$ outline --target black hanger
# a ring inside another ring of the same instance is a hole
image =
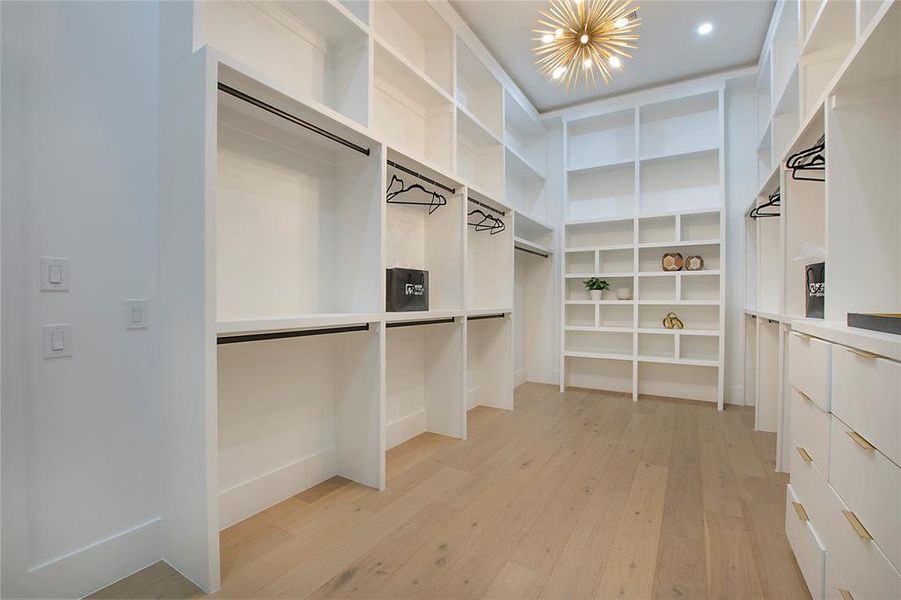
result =
[[[792,170],[792,177],[794,180],[807,181],[825,181],[825,136],[821,136],[814,146],[798,152],[789,157],[786,162],[786,167]],[[805,172],[820,172],[820,175],[803,176]]]
[[[781,206],[781,197],[780,190],[776,190],[768,197],[768,201],[765,203],[753,208],[749,213],[749,217],[755,220],[759,218],[773,217],[777,217],[781,216],[781,212],[760,212],[763,210]]]
[[[504,231],[506,228],[504,221],[488,214],[479,209],[476,209],[468,213],[470,217],[474,215],[483,217],[477,222],[468,221],[467,225],[474,227],[476,232],[485,231],[489,231],[491,236]]]
[[[386,192],[386,202],[397,204],[425,206],[429,207],[429,214],[431,214],[440,207],[447,205],[447,199],[433,190],[428,190],[420,184],[416,183],[406,186],[403,180],[393,173]],[[430,196],[429,202],[417,201],[410,201],[394,200],[398,196],[415,190],[419,190]],[[392,191],[392,187],[395,183],[399,184],[399,188]]]

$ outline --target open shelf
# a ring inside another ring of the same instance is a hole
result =
[[[509,315],[502,318],[489,318],[477,320],[467,319],[467,408],[478,406],[486,406],[509,410],[513,410],[513,359],[511,351],[513,332],[513,322]],[[510,270],[512,274],[512,264]]]
[[[339,4],[324,0],[315,0],[301,4],[290,2],[214,2],[202,3],[205,43],[223,52],[267,77],[294,98],[318,102],[363,125],[368,125],[369,56],[367,31]]]
[[[640,303],[638,311],[638,326],[643,329],[662,327],[665,316],[670,312],[675,312],[687,330],[719,331],[719,305],[690,305],[678,302],[655,304]]]
[[[504,157],[504,148],[499,139],[470,116],[468,112],[458,108],[457,115],[457,173],[464,181],[474,184],[477,188],[494,197],[501,197],[503,193]]]
[[[589,354],[609,355],[627,358],[632,358],[633,339],[631,331],[617,332],[573,331],[565,331],[565,351]]]
[[[373,32],[381,44],[393,48],[401,59],[422,73],[442,90],[448,96],[453,95],[453,34],[449,26],[428,3],[408,2],[401,0],[381,0],[372,4],[373,16]]]
[[[506,146],[505,171],[506,172],[504,198],[511,206],[519,212],[534,216],[543,218],[547,216],[546,183],[544,176],[536,170],[509,146]]]
[[[639,207],[642,214],[664,213],[679,210],[714,209],[721,205],[720,159],[718,150],[708,150],[674,157],[645,161],[641,162]]]
[[[680,220],[680,234],[679,239],[681,243],[686,244],[718,239],[721,237],[721,216],[719,211],[711,212],[688,214],[681,215]]]
[[[593,272],[582,275],[574,275],[565,279],[564,288],[565,299],[570,300],[588,300],[589,296],[584,287],[583,280],[596,276]],[[631,275],[609,274],[597,274],[603,279],[607,281],[610,286],[610,290],[603,290],[601,300],[617,300],[616,290],[622,288],[633,289],[633,278]]]
[[[429,272],[429,309],[434,310],[461,310],[463,306],[463,260],[464,246],[463,195],[447,195],[447,205],[438,208],[430,214],[428,206],[385,203],[385,268],[406,268],[424,270]],[[429,203],[431,196],[418,189],[403,194],[398,200]],[[419,181],[387,164],[387,175],[389,182],[395,173],[408,186]],[[389,151],[389,160],[408,168],[415,167],[393,152]],[[438,178],[445,186],[453,187],[454,183],[449,180]],[[429,190],[435,187],[426,185]]]
[[[716,403],[718,399],[718,361],[697,361],[685,359],[671,359],[639,356],[637,374],[639,394],[690,399]]]
[[[571,171],[614,165],[620,165],[634,161],[636,156],[635,139],[635,109],[628,110],[569,121],[566,126],[567,136],[567,169]]]
[[[360,140],[375,151],[368,157],[304,129],[220,90],[218,104],[216,227],[217,321],[268,319],[284,316],[341,313],[369,313],[381,311],[381,299],[370,291],[381,287],[379,260],[381,241],[379,230],[369,226],[380,219],[381,178],[378,145]],[[220,79],[245,93],[250,93],[327,129],[360,139],[359,135],[296,104],[279,104],[278,96],[267,97],[265,90],[237,77],[224,67]]]
[[[508,149],[512,150],[529,168],[541,177],[544,177],[547,169],[547,134],[542,123],[508,92],[504,91],[504,141]]]
[[[503,90],[499,82],[466,45],[462,40],[457,38],[457,60],[456,99],[459,106],[463,108],[487,129],[495,138],[502,139],[504,126],[503,119]]]
[[[373,129],[386,143],[406,154],[434,165],[443,172],[450,173],[452,164],[453,140],[453,106],[451,98],[387,46],[375,42],[373,101]]]
[[[513,306],[513,275],[514,271],[513,216],[506,207],[473,190],[467,189],[469,199],[481,204],[467,203],[466,213],[477,208],[502,220],[506,226],[505,230],[494,235],[487,231],[476,231],[474,227],[467,226],[467,262],[466,305],[467,309],[486,309],[509,308]],[[500,212],[489,211],[484,205],[490,206]]]
[[[528,243],[545,248],[548,254],[554,254],[554,229],[549,225],[536,219],[520,213],[516,213],[514,223],[514,232],[515,238]]]
[[[773,161],[778,167],[784,159],[789,145],[797,132],[800,122],[800,102],[799,73],[797,65],[790,75],[789,79],[784,88],[783,93],[775,106],[772,121],[772,139]]]
[[[798,0],[787,0],[782,3],[781,10],[773,35],[772,44],[772,97],[771,106],[776,107],[797,67],[799,55],[799,15]]]
[[[641,358],[652,358],[675,359],[675,337],[670,335],[651,333],[639,333],[638,338],[638,356]]]
[[[901,25],[901,6],[894,4],[888,10],[837,82],[832,105],[827,113],[826,130],[828,134],[826,149],[827,177],[826,195],[827,213],[825,238],[828,242],[826,268],[826,320],[845,322],[847,312],[897,312],[901,302],[901,243],[899,233],[901,218],[901,186],[897,174],[901,168],[901,106],[898,101],[901,84],[901,68],[897,59],[901,52],[901,40],[898,35]]]
[[[568,173],[568,195],[569,219],[614,218],[626,218],[635,214],[635,167],[633,163],[603,167]]]
[[[782,313],[799,318],[804,318],[807,290],[806,275],[806,265],[825,261],[826,195],[826,183],[817,181],[795,180],[787,170],[784,180],[785,201],[780,208],[784,225],[784,267],[782,271],[785,279],[783,283],[784,296]],[[790,152],[799,151],[813,146],[824,133],[823,111],[819,111],[804,133],[798,137]],[[803,260],[795,260],[803,257],[809,257]]]
[[[709,150],[720,146],[720,126],[719,95],[716,91],[695,96],[691,96],[639,107],[641,157],[673,156]]]
[[[565,248],[600,247],[606,247],[617,246],[621,248],[632,248],[634,241],[634,218],[628,218],[615,220],[566,224],[565,230]]]
[[[664,272],[662,265],[662,258],[665,254],[679,252],[685,260],[690,256],[701,256],[704,261],[704,270],[720,270],[720,258],[721,250],[718,241],[684,244],[678,244],[643,247],[639,250],[639,258],[638,262],[639,272],[643,274],[656,271]],[[682,273],[682,270],[675,273]]]
[[[608,355],[597,353],[565,352],[565,359],[566,364],[564,385],[579,388],[599,389],[631,394],[633,390],[633,356]]]
[[[368,331],[219,346],[217,352],[218,495],[221,530],[331,476],[338,475],[377,488],[383,484],[382,414],[381,410],[379,333],[373,328]]]
[[[453,323],[428,324],[400,327],[388,327],[386,331],[385,384],[386,391],[385,408],[385,426],[386,450],[426,431],[458,438],[465,438],[464,345],[464,326],[461,318]]]

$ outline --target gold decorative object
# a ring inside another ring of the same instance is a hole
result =
[[[681,321],[675,313],[670,312],[666,314],[663,320],[663,324],[666,329],[683,329],[685,324]]]
[[[684,265],[684,261],[681,253],[676,252],[674,253],[667,253],[662,256],[662,269],[667,272],[680,271]]]
[[[628,51],[637,48],[635,44],[639,37],[635,32],[641,21],[637,14],[638,6],[633,4],[633,0],[550,0],[547,9],[541,9],[537,28],[532,31],[537,35],[533,40],[538,44],[532,49],[536,56],[536,64],[545,75],[559,83],[566,82],[567,90],[582,81],[587,85],[590,80],[593,87],[597,87],[597,74],[608,84],[612,78],[612,69],[622,69],[622,58],[632,58]]]
[[[698,271],[703,270],[704,266],[704,259],[700,256],[695,255],[687,257],[684,262],[684,268],[689,271]]]

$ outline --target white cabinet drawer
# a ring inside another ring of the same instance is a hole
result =
[[[825,564],[824,591],[823,596],[824,600],[854,600],[847,587],[842,581],[835,566],[832,561],[831,556],[826,551]]]
[[[877,544],[896,568],[901,567],[901,468],[894,464],[833,415],[831,421],[831,435],[829,481],[832,487],[842,500],[855,514],[861,523],[872,536]]]
[[[806,451],[823,474],[828,473],[829,445],[830,415],[793,387],[790,392],[791,398],[791,434],[797,444]]]
[[[824,492],[813,502],[804,501],[801,494],[795,494],[801,498],[810,518],[812,526],[825,549],[836,571],[837,577],[856,600],[876,599],[890,599],[901,598],[901,577],[878,547],[872,540],[863,538],[853,526],[846,513],[853,518],[853,514],[842,502],[830,486],[826,485]],[[794,472],[792,477],[794,489]]]
[[[813,599],[822,599],[824,580],[824,569],[825,553],[806,516],[803,506],[794,495],[789,484],[786,491],[786,536],[788,540]]]
[[[832,344],[793,331],[790,337],[789,368],[789,381],[793,386],[812,400],[825,411],[830,411],[830,353]]]
[[[798,444],[794,442],[790,463],[790,477],[791,487],[795,496],[804,506],[811,520],[814,530],[820,533],[820,522],[826,514],[828,509],[825,500],[829,488],[825,474],[820,472],[812,461],[806,461],[797,450]],[[829,549],[827,542],[820,534],[820,539],[824,542],[827,552]]]
[[[901,464],[901,364],[836,345],[832,353],[832,412],[872,444],[881,452],[897,464]]]

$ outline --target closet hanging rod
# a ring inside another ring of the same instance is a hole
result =
[[[468,201],[488,210],[492,211],[505,217],[505,212],[499,209],[493,207],[489,205],[473,199],[468,197]]]
[[[318,126],[311,123],[264,102],[256,98],[229,86],[219,81],[218,89],[232,96],[266,111],[292,123],[302,127],[338,143],[367,156],[370,156],[370,149],[359,145]]]
[[[391,160],[387,160],[388,165],[415,177],[430,184],[438,187],[452,194],[457,194],[455,189],[444,185],[430,178],[401,165]]]
[[[391,322],[386,323],[387,328],[403,327],[427,325],[442,324],[454,323],[455,319],[452,317],[448,318],[427,320]]]
[[[489,319],[504,318],[504,313],[499,313],[497,314],[483,315],[468,317],[468,321],[482,320]]]
[[[369,323],[360,325],[337,327],[275,332],[217,337],[217,345],[271,340],[323,335],[367,331],[370,329]]]
[[[548,254],[517,246],[515,246],[515,250],[519,251],[538,256],[544,258],[548,258],[549,256]]]

